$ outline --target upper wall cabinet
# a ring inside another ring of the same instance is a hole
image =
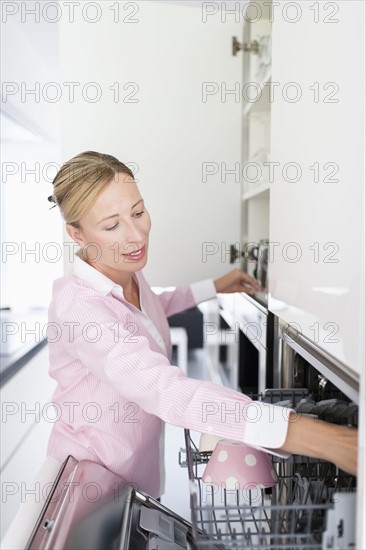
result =
[[[365,83],[364,76],[365,58],[364,41],[365,2],[350,0],[346,2],[301,2],[275,5],[272,15],[271,129],[270,225],[269,309],[285,321],[292,324],[299,333],[355,372],[360,372],[364,362],[365,250],[365,188],[364,184],[365,128]]]

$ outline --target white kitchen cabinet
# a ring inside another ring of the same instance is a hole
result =
[[[364,369],[365,239],[365,178],[364,167],[365,145],[365,87],[364,72],[365,60],[364,39],[365,3],[351,0],[339,2],[297,3],[298,21],[292,23],[287,19],[296,17],[294,9],[285,16],[280,7],[274,10],[272,41],[272,81],[275,85],[271,114],[271,161],[276,164],[273,169],[274,176],[271,182],[270,223],[269,310],[290,324],[304,336],[352,371],[359,374]]]
[[[251,243],[257,243],[262,239],[270,238],[269,277],[270,288],[269,309],[338,361],[357,376],[364,362],[364,304],[365,300],[364,283],[365,274],[364,107],[365,87],[361,68],[365,64],[363,45],[365,31],[363,27],[365,6],[363,2],[283,3],[252,2],[251,21],[245,20],[243,42],[244,56],[242,122],[242,163],[243,171],[241,252],[246,254]],[[248,256],[244,264],[245,269],[253,275],[255,263]],[[344,44],[355,43],[352,53]]]

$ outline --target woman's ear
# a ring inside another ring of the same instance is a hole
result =
[[[84,240],[83,240],[81,228],[74,227],[73,225],[67,224],[66,225],[66,231],[69,236],[78,244],[82,247],[84,243]]]

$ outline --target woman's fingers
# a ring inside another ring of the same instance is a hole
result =
[[[242,271],[240,275],[240,281],[243,286],[247,286],[249,288],[253,287],[252,288],[258,291],[263,290],[256,280],[248,274],[247,273]]]

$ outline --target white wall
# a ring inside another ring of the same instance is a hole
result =
[[[10,141],[11,136],[5,133],[5,128],[1,127],[1,237],[2,241],[1,288],[1,306],[10,306],[16,310],[25,310],[31,307],[47,307],[50,300],[53,280],[63,274],[62,247],[62,227],[60,218],[55,210],[49,210],[50,204],[46,198],[53,192],[51,183],[56,167],[60,165],[59,126],[59,113],[60,103],[51,101],[52,96],[47,94],[47,83],[59,81],[58,50],[58,26],[27,12],[36,2],[10,2],[3,6],[1,26],[1,71],[2,85],[1,110],[38,136],[38,141]]]
[[[51,22],[57,14],[52,8],[42,13],[43,4],[27,0],[25,1],[7,2],[2,6],[1,35],[1,76],[2,82],[1,109],[16,115],[35,129],[48,141],[58,142],[59,136],[59,101],[54,101],[56,88],[49,86],[51,82],[59,83],[59,59],[58,52],[59,48],[58,35],[59,26],[57,21]]]
[[[62,275],[63,269],[62,230],[61,222],[56,209],[50,210],[50,204],[47,200],[48,195],[52,193],[52,186],[42,175],[42,169],[47,173],[46,167],[59,160],[58,145],[46,142],[39,144],[2,144],[2,167],[4,171],[2,181],[2,263],[2,284],[1,300],[3,306],[10,306],[15,310],[26,310],[31,307],[48,307],[51,297],[53,280]],[[4,170],[17,171],[12,175]],[[26,174],[27,169],[36,172]]]
[[[60,41],[61,81],[80,82],[74,103],[66,100],[62,104],[62,157],[65,161],[81,151],[90,149],[115,155],[125,164],[134,163],[139,167],[136,176],[152,218],[152,229],[149,260],[145,273],[151,285],[173,285],[218,275],[230,269],[226,258],[219,253],[209,257],[207,263],[202,260],[203,242],[216,242],[221,253],[221,242],[228,244],[238,241],[240,209],[240,183],[232,175],[222,184],[220,174],[202,183],[202,162],[226,162],[230,169],[240,160],[240,102],[230,95],[223,103],[219,93],[203,104],[201,94],[202,82],[226,82],[229,89],[241,80],[241,57],[231,57],[231,35],[241,36],[242,20],[238,24],[232,16],[223,24],[219,15],[210,18],[206,24],[202,22],[201,8],[156,2],[137,2],[140,10],[134,16],[138,23],[113,22],[112,2],[103,2],[101,19],[93,25],[76,14],[75,23],[71,24],[65,19],[60,20]],[[120,82],[122,98],[134,89],[123,90],[123,84],[134,82],[138,86],[137,103],[114,102],[110,87],[116,82]],[[88,82],[97,82],[102,93],[101,100],[90,104],[82,96],[80,90]],[[120,12],[123,19],[130,11]]]

